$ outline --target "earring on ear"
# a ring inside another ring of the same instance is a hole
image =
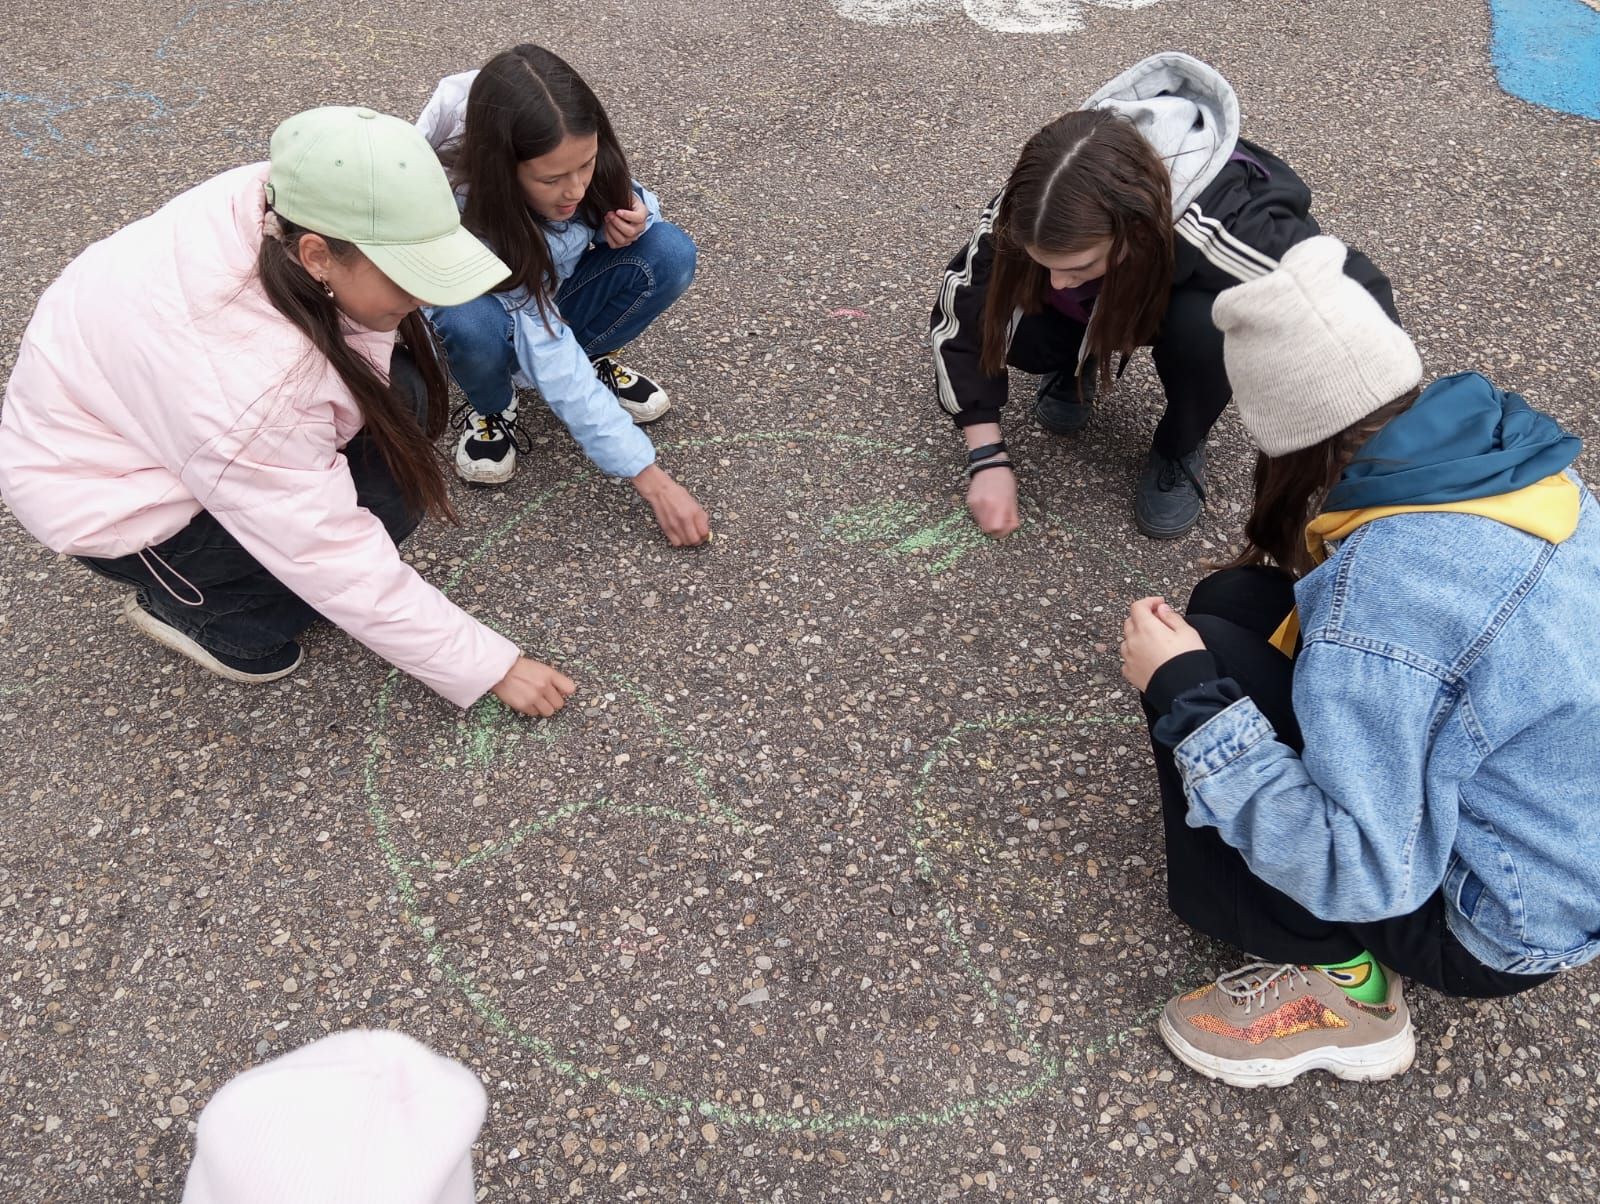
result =
[[[335,300],[335,294],[326,278],[322,278],[319,282],[327,298],[331,300]]]

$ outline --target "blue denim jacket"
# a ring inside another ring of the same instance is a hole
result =
[[[1443,887],[1447,922],[1463,947],[1498,971],[1533,974],[1580,966],[1600,953],[1600,584],[1600,507],[1583,488],[1578,530],[1559,546],[1478,515],[1443,513],[1400,514],[1361,526],[1295,587],[1304,643],[1295,665],[1293,703],[1306,743],[1302,755],[1277,742],[1269,724],[1248,697],[1231,704],[1181,741],[1175,751],[1189,801],[1191,826],[1215,826],[1256,874],[1325,919],[1358,923],[1407,914]]]

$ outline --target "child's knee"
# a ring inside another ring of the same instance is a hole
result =
[[[1197,583],[1191,593],[1185,614],[1192,624],[1198,616],[1212,616],[1235,621],[1241,613],[1258,609],[1264,600],[1277,604],[1281,594],[1281,609],[1285,614],[1294,604],[1292,579],[1280,569],[1263,565],[1248,565],[1215,571]]]
[[[652,238],[649,253],[657,291],[676,296],[685,291],[693,281],[697,265],[698,251],[693,239],[681,228],[670,222],[659,222],[646,234]]]
[[[509,322],[504,308],[494,294],[486,294],[461,305],[429,309],[426,314],[444,343],[447,354],[479,357],[501,349],[506,345]]]

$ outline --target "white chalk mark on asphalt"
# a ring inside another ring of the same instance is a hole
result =
[[[1158,0],[831,0],[835,10],[842,18],[875,25],[904,25],[929,23],[964,14],[980,27],[999,33],[1051,33],[1074,32],[1084,28],[1082,13],[1085,4],[1110,9],[1135,9],[1149,6]]]

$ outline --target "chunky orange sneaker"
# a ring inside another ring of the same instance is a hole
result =
[[[1223,976],[1214,983],[1169,1000],[1159,1020],[1159,1031],[1166,1044],[1182,1062],[1203,1074],[1237,1087],[1284,1086],[1308,1070],[1321,1069],[1348,1080],[1375,1081],[1396,1076],[1412,1066],[1416,1039],[1402,994],[1400,976],[1390,971],[1387,999],[1380,1005],[1359,1004],[1325,974],[1312,967],[1256,962]]]

